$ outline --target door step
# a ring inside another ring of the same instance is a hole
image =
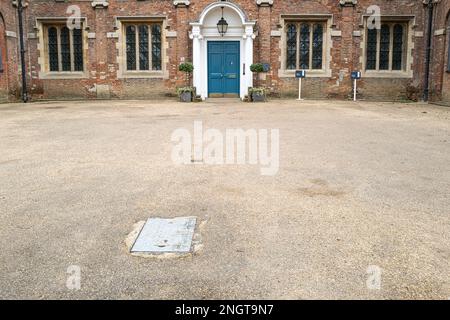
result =
[[[228,104],[233,104],[241,102],[241,99],[239,98],[212,98],[210,97],[205,100],[208,103]]]

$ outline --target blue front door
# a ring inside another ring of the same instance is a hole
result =
[[[208,97],[228,97],[239,96],[239,85],[240,81],[239,76],[240,56],[239,52],[240,47],[240,43],[235,41],[208,41]]]

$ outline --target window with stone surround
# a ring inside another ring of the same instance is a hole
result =
[[[84,72],[83,40],[83,31],[81,27],[80,29],[74,28],[72,29],[68,28],[66,24],[46,24],[45,29],[46,62],[47,68],[49,72]]]
[[[162,44],[161,33],[162,27],[161,23],[135,23],[131,24],[127,23],[124,24],[126,65],[126,71],[160,71],[162,68]]]
[[[365,69],[367,71],[379,71],[383,72],[396,71],[406,71],[407,40],[408,24],[403,22],[382,22],[380,29],[372,28],[366,28],[366,36]]]
[[[326,28],[326,23],[317,21],[313,22],[304,21],[298,22],[293,21],[286,23],[286,69],[289,70],[303,69],[308,70],[324,70],[324,43]]]

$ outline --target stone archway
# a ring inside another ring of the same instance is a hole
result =
[[[250,66],[253,62],[253,48],[254,30],[255,21],[249,21],[243,11],[238,5],[228,2],[219,1],[210,4],[204,8],[199,17],[198,21],[190,23],[192,29],[190,36],[193,42],[193,62],[194,66],[193,79],[193,83],[202,99],[208,98],[208,42],[230,41],[239,42],[239,95],[242,100],[247,93],[248,87],[252,86],[252,74],[250,71]],[[216,25],[222,14],[222,6],[223,8],[223,14],[229,25],[228,30],[225,35],[221,36],[218,32]]]

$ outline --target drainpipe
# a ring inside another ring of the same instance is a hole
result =
[[[433,34],[432,36],[433,26],[433,17],[434,7],[433,0],[429,0],[427,6],[428,4],[428,19],[427,42],[426,50],[425,67],[425,73],[424,90],[423,99],[426,103],[429,99],[429,92],[430,74],[431,60],[432,42]]]
[[[24,42],[23,18],[23,9],[24,7],[22,3],[22,0],[17,0],[18,19],[19,29],[19,36],[20,54],[21,62],[22,90],[22,99],[25,104],[28,100],[27,90],[26,75],[25,51]]]

